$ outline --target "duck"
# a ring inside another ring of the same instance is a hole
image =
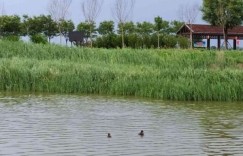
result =
[[[144,132],[145,131],[141,130],[138,135],[143,136],[144,136]]]
[[[110,133],[108,133],[107,138],[111,138],[112,137]]]

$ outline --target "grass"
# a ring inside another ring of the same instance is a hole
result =
[[[16,42],[0,41],[0,91],[35,92],[68,93],[103,94],[133,96],[172,100],[219,101],[243,101],[243,52],[223,52],[195,50],[185,50],[171,49],[153,50],[113,49],[103,49],[71,48],[54,45],[39,45]]]

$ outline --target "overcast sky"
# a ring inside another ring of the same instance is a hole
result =
[[[181,6],[197,4],[201,6],[203,0],[136,0],[136,2],[133,15],[131,20],[135,22],[139,22],[146,21],[153,22],[155,16],[159,16],[166,20],[179,20],[179,15],[178,11]],[[4,4],[5,12],[8,15],[16,14],[21,15],[25,14],[32,15],[48,14],[47,8],[48,4],[51,0],[0,0],[0,5]],[[70,17],[76,24],[84,20],[81,10],[81,0],[73,0],[70,10]],[[97,21],[114,20],[113,15],[112,17],[111,9],[114,4],[114,0],[104,0],[104,2],[101,13]],[[205,23],[201,19],[201,15],[199,14],[195,23]]]

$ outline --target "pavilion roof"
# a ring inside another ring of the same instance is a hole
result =
[[[177,33],[178,34],[185,34],[190,33],[190,30],[193,34],[210,35],[223,35],[223,31],[222,27],[214,26],[210,25],[198,24],[184,24],[179,30]],[[228,31],[228,35],[243,35],[243,26],[237,26],[232,29],[229,29]]]

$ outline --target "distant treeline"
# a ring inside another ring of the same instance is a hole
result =
[[[164,20],[160,17],[155,17],[154,22],[139,22],[135,23],[133,22],[119,23],[116,26],[114,21],[105,21],[101,22],[97,25],[96,23],[82,22],[76,26],[72,20],[64,20],[54,21],[50,15],[42,15],[30,17],[26,15],[24,15],[21,17],[17,15],[12,15],[10,16],[4,15],[0,17],[0,38],[7,40],[15,41],[20,40],[20,36],[28,36],[32,42],[37,43],[43,43],[45,44],[51,41],[52,38],[57,36],[64,37],[68,42],[68,32],[76,30],[80,31],[84,31],[85,35],[85,41],[83,46],[90,46],[102,48],[115,48],[122,47],[121,35],[123,31],[124,37],[124,43],[126,47],[133,48],[174,48],[178,46],[182,48],[187,48],[189,44],[187,39],[182,37],[176,36],[176,33],[183,23],[179,21],[168,21]]]

